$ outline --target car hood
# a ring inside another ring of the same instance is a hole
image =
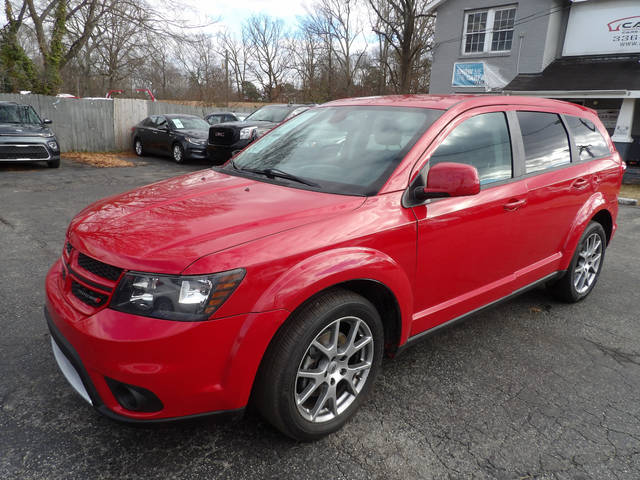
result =
[[[68,238],[72,245],[88,255],[106,263],[126,269],[159,273],[179,273],[200,257],[349,211],[356,209],[364,202],[364,198],[316,192],[262,182],[209,170],[174,178],[102,200],[84,209],[72,220],[68,232]]]
[[[53,132],[49,128],[42,125],[32,124],[0,123],[0,135],[8,136],[7,135],[24,137],[29,136],[48,137],[53,135]]]

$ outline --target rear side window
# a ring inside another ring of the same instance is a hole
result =
[[[594,124],[590,121],[581,117],[571,116],[564,116],[573,135],[580,160],[587,160],[606,156],[611,153],[604,138]]]
[[[570,163],[571,159],[569,143],[567,133],[558,114],[538,112],[516,112],[520,126],[524,145],[526,164],[526,173],[532,173]]]
[[[442,162],[450,162],[468,164],[477,168],[481,185],[512,178],[512,153],[509,133],[505,115],[502,111],[477,115],[463,122],[453,130],[431,156],[430,165]]]
[[[152,117],[147,117],[142,123],[143,126],[148,127],[152,126],[154,125],[154,121],[153,121]]]

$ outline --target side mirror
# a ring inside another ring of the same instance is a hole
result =
[[[43,124],[50,124],[53,122],[49,119],[44,118],[42,121]]]
[[[414,193],[416,198],[421,201],[432,198],[455,197],[475,195],[479,193],[480,189],[480,185],[478,173],[476,168],[470,165],[455,163],[443,162],[435,165],[429,169],[427,180],[427,187],[417,187]]]

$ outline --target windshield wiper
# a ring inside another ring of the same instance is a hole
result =
[[[256,169],[248,167],[240,167],[235,164],[234,160],[231,160],[231,166],[237,170],[260,175],[264,175],[271,178],[276,178],[274,177],[282,178],[304,184],[310,186],[315,187],[319,187],[320,185],[316,183],[281,170],[277,168]]]

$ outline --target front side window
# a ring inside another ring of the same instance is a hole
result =
[[[344,106],[340,107],[325,107],[308,110],[276,128],[238,154],[225,168],[227,172],[285,183],[290,186],[299,186],[300,182],[295,183],[282,177],[283,173],[296,176],[305,181],[315,189],[328,192],[352,195],[375,195],[409,150],[440,115],[443,111],[421,108],[362,106]]]
[[[477,11],[467,12],[465,15],[465,21],[463,45],[463,53],[469,53],[502,52],[510,51],[512,46],[515,22],[516,7],[502,7]]]
[[[465,121],[456,127],[445,139],[430,157],[429,166],[442,162],[450,162],[468,164],[473,166],[477,169],[481,184],[487,184],[512,178],[512,153],[509,132],[505,115],[502,111],[477,115]]]
[[[517,116],[521,130],[525,153],[525,169],[526,173],[536,172],[570,163],[571,159],[569,143],[567,134],[560,118],[557,114],[538,112],[518,111]]]
[[[594,158],[598,158],[610,155],[610,151],[605,140],[596,127],[591,121],[580,117],[566,115],[565,118],[569,128],[572,132],[580,160],[589,160]]]

